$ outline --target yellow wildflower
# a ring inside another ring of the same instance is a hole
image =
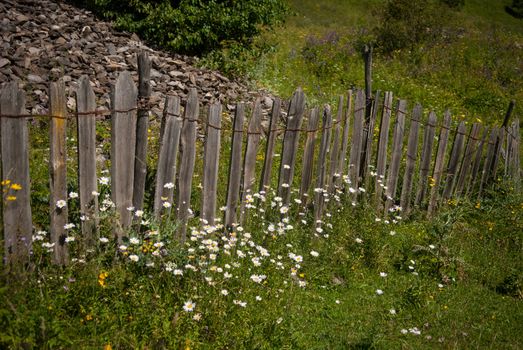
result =
[[[15,190],[15,191],[23,189],[21,188],[23,187],[19,184],[14,183],[14,184],[11,185],[11,189]]]

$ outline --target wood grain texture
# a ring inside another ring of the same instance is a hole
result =
[[[459,123],[459,124],[456,130],[454,141],[447,168],[447,172],[445,180],[445,187],[443,193],[443,198],[448,200],[452,196],[455,186],[455,182],[457,175],[458,169],[462,155],[463,151],[464,141],[466,133],[466,127],[464,121]]]
[[[216,212],[218,175],[219,166],[219,162],[221,134],[221,119],[222,107],[220,103],[216,103],[209,106],[209,115],[208,120],[207,133],[204,150],[204,165],[202,197],[202,212],[201,216],[205,223],[209,225],[214,225]]]
[[[280,119],[281,111],[281,100],[278,98],[274,98],[272,108],[271,115],[267,137],[264,162],[259,190],[260,191],[266,191],[270,188],[272,171],[274,154],[274,149],[278,134],[276,130]]]
[[[416,104],[412,112],[407,148],[407,153],[406,164],[403,179],[402,189],[400,199],[400,205],[404,213],[409,213],[411,206],[411,197],[414,173],[417,159],[419,136],[419,127],[422,116],[422,107],[420,104]]]
[[[180,226],[177,235],[177,239],[181,242],[185,242],[187,229],[187,223],[190,213],[192,183],[194,171],[196,152],[197,127],[199,115],[199,104],[197,92],[196,88],[191,88],[188,94],[184,114],[184,120],[181,132],[181,152],[177,202],[177,216]]]
[[[343,108],[343,96],[339,96],[338,107],[336,119],[336,123],[334,127],[333,134],[333,138],[330,155],[329,166],[329,174],[327,180],[327,186],[330,194],[334,193],[336,189],[337,179],[341,177],[339,173],[339,155],[341,151],[341,134],[342,130]]]
[[[419,207],[424,202],[427,192],[432,154],[433,142],[434,144],[435,129],[437,122],[437,118],[435,113],[431,111],[429,114],[427,124],[425,128],[420,165],[418,188],[414,204]]]
[[[372,155],[373,151],[372,146],[374,139],[374,133],[378,110],[379,110],[381,93],[378,89],[372,102],[372,108],[369,120],[364,137],[364,142],[363,144],[365,149],[364,153],[364,158],[362,161],[362,166],[361,173],[364,180],[364,186],[368,192],[370,190],[369,186],[371,182],[371,178],[369,175],[371,167],[371,163]],[[372,168],[375,169],[374,165]]]
[[[469,180],[470,182],[469,176],[471,171],[473,158],[476,151],[476,146],[477,142],[481,129],[480,123],[473,123],[470,133],[467,139],[467,144],[465,148],[465,152],[461,164],[456,186],[455,192],[458,197],[462,195],[466,184]]]
[[[237,223],[237,208],[240,192],[240,186],[242,166],[241,162],[243,130],[243,126],[245,115],[245,108],[243,102],[236,105],[235,114],[233,124],[233,130],[230,159],[229,164],[228,185],[226,207],[224,222],[225,226],[228,230],[232,230],[233,225]]]
[[[52,258],[54,264],[65,265],[68,263],[69,257],[67,244],[65,240],[68,234],[64,227],[68,222],[68,208],[66,204],[62,207],[57,206],[58,201],[68,201],[66,167],[67,156],[66,143],[67,111],[65,85],[63,82],[54,82],[50,84],[49,98],[50,104],[50,114],[58,118],[51,118],[50,127],[50,157],[49,162],[50,184],[50,242],[55,244],[53,249]]]
[[[309,192],[311,183],[312,185],[313,175],[314,153],[317,132],[319,121],[319,112],[318,108],[313,108],[310,112],[307,129],[307,137],[304,150],[302,169],[302,175],[300,187],[300,200],[302,201],[302,205],[306,207],[309,197]]]
[[[287,117],[287,123],[283,143],[283,147],[277,193],[282,199],[282,205],[289,205],[292,184],[294,175],[297,150],[299,139],[299,131],[302,122],[305,106],[305,96],[302,90],[299,87],[294,94],[289,106]]]
[[[478,144],[471,167],[471,180],[467,183],[466,194],[469,195],[474,191],[477,186],[478,176],[483,156],[484,147],[488,142],[489,132],[489,128],[485,127],[482,135],[479,140]]]
[[[317,165],[317,174],[314,192],[314,220],[317,227],[321,226],[321,219],[323,214],[323,210],[325,199],[324,194],[327,193],[326,183],[327,165],[328,165],[326,161],[329,150],[332,127],[332,118],[330,106],[324,106],[322,122],[322,136]]]
[[[150,75],[152,64],[147,52],[142,52],[137,56],[138,70],[138,98],[143,102],[139,108],[137,114],[136,139],[136,145],[134,171],[133,200],[133,206],[137,209],[143,209],[146,176],[147,174],[147,156],[149,121],[149,107],[145,102],[149,99],[151,92]]]
[[[439,196],[439,189],[441,180],[443,177],[445,156],[449,137],[449,133],[452,120],[451,117],[450,112],[447,110],[444,115],[443,125],[441,127],[438,142],[438,147],[430,184],[431,189],[430,194],[429,204],[427,214],[428,218],[432,216],[436,209]]]
[[[118,216],[118,220],[115,224],[114,231],[115,236],[121,241],[132,221],[133,213],[127,208],[132,207],[133,203],[134,165],[135,157],[136,135],[136,124],[137,90],[130,73],[126,71],[120,73],[112,92],[111,143],[111,189],[112,199],[116,206],[116,211]]]
[[[161,217],[162,213],[169,214],[172,208],[173,202],[176,171],[177,165],[180,137],[183,121],[181,114],[180,99],[178,96],[167,96],[165,103],[163,116],[164,124],[164,131],[160,143],[160,148],[156,178],[154,208],[154,214],[157,220]]]
[[[360,181],[359,182],[361,160],[361,156],[363,137],[363,130],[365,114],[365,97],[363,91],[359,90],[356,93],[355,101],[353,130],[351,144],[348,173],[349,175],[349,187],[355,190],[355,192],[350,193],[350,198],[354,201],[357,197],[357,193]]]
[[[350,128],[350,117],[352,110],[353,97],[352,90],[349,90],[347,94],[347,106],[345,110],[344,118],[343,123],[343,134],[341,142],[341,150],[340,152],[338,169],[341,176],[340,176],[336,184],[340,187],[344,187],[345,166],[348,161],[347,156],[348,145]]]
[[[393,96],[391,92],[385,92],[383,112],[380,125],[380,129],[376,162],[376,173],[375,194],[377,203],[381,203],[383,188],[386,182],[385,177],[387,158],[388,141],[389,137],[390,120],[392,109],[392,102]]]
[[[257,152],[261,136],[261,121],[262,115],[261,104],[261,100],[258,98],[255,102],[253,109],[251,118],[248,125],[247,138],[247,142],[244,159],[243,172],[243,180],[241,198],[239,221],[240,225],[244,222],[246,207],[248,201],[247,198],[252,195],[252,191],[256,178],[255,173]]]
[[[98,192],[97,184],[96,159],[96,123],[94,114],[83,115],[77,115],[76,121],[77,123],[78,147],[78,178],[80,209],[80,215],[84,217],[81,223],[82,236],[85,248],[88,249],[94,248],[99,234],[98,222],[99,212],[98,196],[92,193]],[[78,113],[84,113],[94,111],[96,107],[95,95],[92,88],[88,77],[84,75],[80,79],[78,84],[79,86],[76,96],[76,107]]]
[[[494,155],[496,151],[496,141],[498,137],[499,133],[499,129],[495,127],[491,130],[490,134],[487,147],[487,151],[481,176],[481,180],[478,194],[478,198],[480,198],[482,194],[485,187],[490,180],[492,175],[492,167],[494,160]]]
[[[32,224],[30,200],[30,186],[28,148],[29,144],[27,122],[27,118],[2,118],[0,123],[2,164],[2,181],[5,181],[2,189],[7,189],[10,197],[3,203],[4,257],[8,269],[18,270],[25,264],[29,262],[30,253],[32,244]],[[17,81],[6,84],[0,92],[0,113],[10,115],[20,115],[25,114],[25,93],[19,89]],[[22,188],[17,190],[11,187],[16,184]]]
[[[403,151],[403,142],[406,108],[406,101],[400,100],[398,104],[396,116],[396,121],[394,129],[392,149],[391,160],[387,180],[387,187],[385,191],[386,199],[384,210],[384,215],[387,215],[395,200],[399,173]]]

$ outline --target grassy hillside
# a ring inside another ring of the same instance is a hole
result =
[[[446,38],[437,40],[413,50],[403,50],[395,52],[390,56],[375,52],[374,59],[373,89],[389,90],[413,103],[417,101],[439,113],[448,107],[456,115],[471,120],[477,116],[488,123],[499,124],[511,98],[523,101],[523,22],[508,15],[504,10],[507,1],[492,1],[470,0],[460,11],[450,11],[444,17]],[[362,44],[374,38],[373,29],[378,25],[385,1],[376,0],[355,1],[349,0],[335,0],[324,2],[306,0],[290,2],[295,15],[289,17],[286,26],[266,35],[262,42],[274,43],[273,51],[257,62],[253,68],[254,76],[261,87],[265,87],[283,96],[288,96],[297,85],[303,86],[312,102],[334,102],[336,96],[352,86],[364,87],[363,61],[359,49]],[[521,103],[517,103],[516,114],[521,115]]]

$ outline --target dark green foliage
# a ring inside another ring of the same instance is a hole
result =
[[[142,38],[162,47],[179,53],[199,55],[236,44],[250,46],[253,37],[259,34],[264,26],[272,26],[282,21],[287,8],[282,0],[244,0],[240,1],[230,0],[130,0],[126,2],[117,0],[72,0],[87,7],[107,19],[113,20],[117,29],[138,33]]]
[[[523,0],[513,0],[512,5],[513,6],[506,6],[505,8],[506,12],[516,18],[523,18]]]

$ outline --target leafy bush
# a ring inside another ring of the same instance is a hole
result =
[[[389,0],[380,15],[379,24],[376,29],[378,48],[385,53],[389,54],[396,50],[403,49],[413,50],[417,46],[428,43],[434,43],[442,36],[449,13],[448,8],[453,7],[459,7],[460,1],[446,0],[437,1],[433,0]]]
[[[107,19],[113,20],[117,29],[138,33],[143,38],[161,47],[185,54],[200,55],[235,44],[250,46],[253,37],[259,34],[264,25],[270,27],[282,21],[287,10],[286,6],[282,0],[244,0],[240,1],[226,0],[133,0],[126,2],[115,0],[71,0],[79,4],[85,6]]]
[[[505,8],[506,12],[516,18],[523,18],[523,0],[513,0],[512,5],[513,6],[506,6]]]

